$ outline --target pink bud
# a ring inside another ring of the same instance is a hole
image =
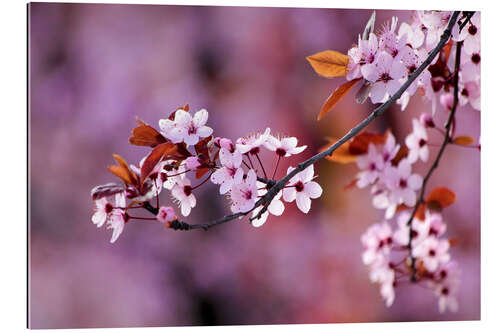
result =
[[[199,161],[198,157],[188,157],[185,161],[187,169],[194,170],[201,165],[200,161]]]
[[[423,113],[420,118],[420,120],[421,124],[428,128],[434,128],[435,126],[435,124],[433,120],[432,116],[426,113]]]
[[[440,104],[449,110],[451,110],[453,106],[453,102],[454,98],[452,94],[450,93],[446,93],[448,94],[442,94],[440,97]]]
[[[156,217],[157,221],[161,223],[167,223],[172,221],[176,219],[175,212],[173,208],[169,206],[168,207],[164,206],[161,206],[159,210],[159,212]]]
[[[226,138],[221,138],[220,143],[221,148],[224,148],[231,152],[231,153],[234,152],[234,146],[231,140]]]

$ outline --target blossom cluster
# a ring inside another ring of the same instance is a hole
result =
[[[410,23],[403,22],[398,26],[398,19],[394,16],[391,22],[384,24],[377,33],[371,32],[364,40],[359,35],[357,44],[348,51],[349,60],[346,78],[350,81],[361,77],[369,83],[369,96],[373,104],[387,101],[417,69],[427,57],[429,52],[438,44],[441,35],[445,29],[452,13],[444,11],[414,11]],[[452,39],[455,43],[449,44],[433,62],[410,86],[397,101],[403,111],[407,106],[410,98],[419,90],[432,104],[433,114],[439,102],[443,107],[450,109],[453,99],[452,92],[454,60],[452,48],[456,47],[456,42],[463,42],[465,55],[461,61],[459,74],[461,91],[459,99],[460,105],[470,104],[474,109],[480,110],[480,13],[475,13],[471,20],[460,30],[459,26],[466,22],[464,17],[458,20],[452,31]]]
[[[422,176],[412,172],[412,164],[418,161],[428,162],[429,153],[427,128],[435,126],[432,117],[424,113],[420,119],[413,119],[413,130],[405,139],[405,149],[399,145],[390,131],[386,133],[382,142],[368,144],[367,152],[358,156],[356,161],[360,171],[357,175],[356,184],[360,189],[372,185],[373,204],[375,208],[386,210],[383,222],[374,224],[362,235],[361,240],[364,250],[362,256],[363,263],[370,268],[370,281],[380,284],[380,292],[387,306],[391,306],[395,298],[395,288],[403,281],[408,281],[416,276],[418,282],[433,290],[439,299],[439,312],[447,310],[456,311],[458,307],[456,296],[459,284],[457,263],[450,261],[450,240],[441,238],[446,230],[446,225],[443,221],[441,213],[422,204],[423,216],[415,217],[411,222],[411,232],[408,224],[412,215],[409,210],[417,204],[417,193],[422,187]],[[393,228],[390,221],[394,218],[397,222],[397,227]],[[412,269],[416,268],[417,272],[413,274]],[[411,245],[411,257],[409,251]]]
[[[277,216],[282,215],[285,207],[283,202],[295,202],[300,211],[307,214],[311,207],[311,199],[320,198],[323,189],[315,180],[313,164],[297,174],[274,196],[264,212],[259,214],[262,206],[256,204],[268,191],[276,181],[268,178],[260,156],[264,150],[276,155],[273,177],[275,177],[280,161],[294,155],[302,153],[308,146],[298,146],[298,138],[273,135],[269,129],[233,140],[222,137],[212,137],[213,129],[207,126],[208,112],[203,109],[191,115],[186,107],[177,109],[168,118],[159,120],[159,132],[141,122],[137,133],[147,132],[136,138],[132,137],[130,142],[141,142],[154,137],[153,144],[156,148],[139,162],[139,166],[129,165],[119,156],[115,156],[120,166],[109,167],[112,172],[124,181],[124,186],[113,184],[100,185],[91,192],[95,203],[95,212],[91,220],[99,227],[105,225],[113,230],[112,243],[122,233],[125,223],[133,219],[155,220],[169,226],[178,219],[174,207],[160,205],[159,196],[162,191],[169,191],[174,202],[178,204],[181,216],[188,217],[197,204],[196,189],[210,181],[219,186],[218,192],[229,199],[231,212],[235,213],[252,214],[252,225],[258,227],[263,225],[270,214]],[[156,197],[157,213],[155,218],[132,216],[128,212],[134,208],[142,208]],[[198,179],[208,174],[204,180],[194,186],[191,173]],[[115,196],[114,204],[108,199]],[[295,169],[289,166],[288,173]],[[127,206],[126,199],[131,200]]]

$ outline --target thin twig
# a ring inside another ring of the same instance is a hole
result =
[[[415,71],[390,99],[378,107],[368,116],[345,135],[327,149],[317,154],[305,161],[301,163],[283,178],[278,181],[270,188],[266,194],[257,201],[252,209],[246,212],[242,212],[225,216],[217,220],[203,224],[190,224],[180,221],[174,221],[170,227],[176,230],[208,229],[214,226],[225,223],[240,217],[245,216],[257,208],[262,206],[259,212],[251,220],[260,218],[262,214],[266,211],[273,198],[283,189],[288,181],[294,176],[304,170],[311,165],[331,154],[343,144],[355,136],[370,124],[375,119],[386,111],[391,105],[395,103],[416,79],[432,62],[435,57],[445,45],[450,37],[452,29],[461,11],[455,11],[452,15],[436,47],[431,51],[426,59]],[[145,209],[149,210],[145,204]]]
[[[415,265],[416,260],[412,253],[412,242],[413,238],[412,225],[413,220],[420,205],[424,203],[424,196],[427,183],[433,172],[438,166],[441,158],[447,145],[451,142],[451,128],[458,104],[458,93],[459,89],[458,85],[459,81],[459,75],[461,52],[463,42],[458,42],[456,45],[456,52],[454,74],[454,100],[450,114],[445,125],[445,135],[439,151],[433,163],[424,178],[418,199],[412,211],[412,213],[407,223],[409,230],[409,240],[407,245],[411,263],[411,273],[412,271],[411,282],[417,282]]]

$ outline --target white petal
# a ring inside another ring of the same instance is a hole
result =
[[[207,126],[201,126],[203,127],[199,127],[196,132],[201,138],[204,138],[209,136],[213,133],[213,129]]]
[[[317,183],[313,181],[310,182],[305,184],[305,188],[304,189],[307,194],[310,198],[315,199],[321,196],[322,192],[322,190],[321,186]]]
[[[284,205],[281,200],[277,200],[276,199],[272,200],[268,208],[268,211],[275,216],[281,216],[284,210]]]
[[[198,111],[197,111],[194,116],[193,118],[193,122],[197,128],[205,125],[208,119],[208,114],[207,110],[203,109],[202,109]]]
[[[268,217],[269,213],[268,210],[261,215],[260,219],[256,219],[252,220],[252,225],[255,227],[259,227],[263,225],[266,221]],[[253,215],[254,218],[258,213],[260,208],[258,208],[254,210],[252,215]]]
[[[190,134],[184,137],[184,142],[188,145],[194,145],[199,142],[199,136],[196,134]]]
[[[301,192],[298,192],[296,198],[297,207],[304,213],[308,213],[310,209],[311,205],[311,199],[305,193]]]
[[[107,215],[104,211],[100,211],[100,210],[94,213],[92,217],[92,222],[98,226],[96,227],[100,227],[105,223]]]
[[[295,188],[284,188],[283,191],[283,197],[286,202],[291,202],[296,199],[297,190],[296,192]]]

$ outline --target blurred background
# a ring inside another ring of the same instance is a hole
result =
[[[462,284],[459,295],[460,311],[441,315],[433,293],[414,286],[399,286],[393,306],[386,309],[377,286],[369,282],[368,269],[361,262],[360,236],[371,224],[382,221],[383,212],[372,207],[369,190],[342,190],[357,173],[357,167],[322,161],[314,167],[324,191],[322,198],[313,201],[311,212],[305,216],[291,203],[281,218],[271,217],[263,227],[255,229],[243,219],[210,230],[185,232],[169,230],[156,223],[130,222],[114,246],[108,242],[112,233],[91,223],[93,205],[89,193],[94,186],[116,180],[105,167],[113,163],[111,154],[116,152],[135,165],[149,150],[126,142],[137,117],[157,127],[157,121],[169,115],[175,108],[188,102],[193,110],[208,108],[210,125],[217,135],[233,139],[270,126],[273,132],[295,136],[310,147],[298,157],[282,164],[277,176],[282,177],[287,167],[313,155],[325,142],[325,136],[340,137],[373,109],[371,103],[357,105],[352,91],[321,123],[315,120],[325,98],[345,79],[326,79],[316,75],[304,57],[330,48],[347,54],[372,12],[363,10],[127,5],[32,3],[29,8],[31,222],[30,227],[29,319],[31,328],[65,328],[190,325],[316,323],[439,320],[474,320],[480,318],[480,159],[478,150],[449,146],[428,187],[443,185],[457,193],[457,202],[444,212],[448,236],[460,240],[450,251],[462,270]],[[411,119],[431,107],[415,94],[404,114],[396,105],[368,128],[380,132],[390,127],[401,144],[411,128]],[[187,222],[202,223],[229,213],[228,202],[218,195],[216,185],[206,185],[197,192],[198,203]],[[461,107],[457,115],[457,133],[479,138],[480,112]],[[409,21],[410,11],[377,11],[376,28],[395,14],[402,21]],[[419,162],[415,170],[424,173],[430,166]],[[274,165],[274,156],[269,152],[265,165]],[[162,203],[169,204],[170,198],[164,193]],[[439,136],[431,136],[430,141],[438,142]]]

